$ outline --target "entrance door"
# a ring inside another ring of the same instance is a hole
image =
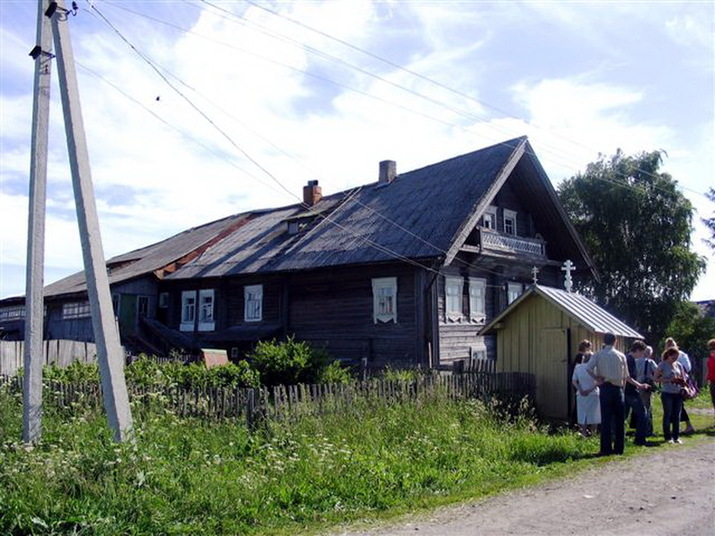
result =
[[[566,378],[568,374],[568,340],[566,328],[550,328],[540,330],[538,337],[538,361],[536,365],[536,386],[537,408],[540,414],[546,418],[565,420],[569,418],[569,401],[568,397],[570,378]]]
[[[136,331],[137,305],[137,296],[132,294],[121,294],[120,299],[119,320],[120,332],[123,337],[134,335]]]

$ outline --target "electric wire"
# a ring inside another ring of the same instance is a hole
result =
[[[309,211],[362,241],[368,245],[396,259],[424,268],[425,264],[417,263],[393,250],[365,237],[357,235],[351,230],[338,223],[328,215],[316,212],[310,207],[302,203],[305,209]],[[446,254],[447,252],[412,232],[363,203],[359,204],[384,220],[424,243],[436,251]],[[149,63],[153,70],[161,75],[159,69],[155,66],[150,58],[144,54],[135,46],[103,15],[94,7],[101,19],[111,27],[127,45],[145,61]],[[299,197],[285,186],[263,166],[258,166],[260,170],[269,175],[274,182],[280,185],[283,190],[300,201]],[[499,276],[499,272],[467,263],[467,261],[458,258],[458,262]],[[178,91],[168,80],[166,75],[161,78],[176,91]],[[350,200],[354,195],[350,194],[346,200]],[[205,113],[201,112],[202,117],[208,118]],[[215,123],[209,119],[210,124],[215,127]],[[224,131],[220,131],[222,135],[229,136]],[[238,147],[236,143],[231,139],[232,145]],[[427,267],[430,271],[439,272]],[[191,107],[198,110],[196,106]],[[256,162],[251,158],[251,162]]]
[[[168,84],[186,100],[213,126],[219,130],[221,134],[225,137],[254,164],[265,173],[284,190],[290,194],[294,195],[291,191],[286,188],[282,183],[242,149],[222,130],[202,111],[191,102],[188,98],[175,88],[153,63],[121,34],[117,28],[109,22],[107,18],[94,8],[102,18],[130,47],[135,52],[155,70],[164,80]],[[368,239],[364,237],[355,237],[364,241],[369,245],[397,259],[412,262],[398,253]],[[394,225],[435,249],[440,250],[438,248],[383,215],[361,203],[366,208],[386,221]],[[351,232],[324,214],[318,214],[322,217],[338,227],[349,232]],[[418,265],[424,268],[425,266],[418,262]]]
[[[107,18],[100,13],[102,18],[143,60],[148,62],[157,73],[170,85],[177,91],[167,79],[151,61],[124,37],[118,29],[107,20]],[[290,195],[296,197],[295,194],[288,189],[274,176],[266,169],[260,165],[233,141],[224,131],[219,129],[222,135],[228,138],[231,143],[245,155],[265,173],[269,175],[271,179]],[[361,203],[366,209],[424,243],[428,245],[435,250],[445,252],[436,246],[432,244],[393,221],[369,207]],[[369,245],[399,260],[409,261],[405,257],[394,251],[366,238],[353,235],[357,238],[364,241]],[[194,108],[216,128],[217,126],[204,112],[199,110],[187,97],[179,92],[184,99],[191,103]],[[336,222],[328,216],[324,214],[317,214],[322,218],[327,220],[338,227],[352,234],[352,232]],[[477,268],[477,266],[466,262],[462,259],[457,258],[458,262]],[[491,273],[497,274],[498,272],[484,268],[486,267],[478,267]],[[417,265],[424,267],[421,263]],[[98,13],[98,9],[94,8]]]

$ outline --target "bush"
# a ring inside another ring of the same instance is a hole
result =
[[[324,384],[347,384],[353,381],[353,378],[348,368],[343,367],[339,361],[333,361],[319,373],[318,382]]]
[[[74,361],[66,367],[59,367],[55,364],[43,367],[43,380],[69,383],[99,382],[99,368],[97,363],[87,363],[80,361]]]
[[[260,374],[261,381],[265,386],[286,385],[293,385],[303,383],[316,383],[320,376],[321,371],[326,368],[330,358],[324,350],[314,349],[306,342],[302,341],[296,342],[292,336],[280,343],[275,340],[268,342],[260,341],[248,357],[252,365]]]
[[[245,361],[241,361],[237,364],[231,363],[211,368],[207,370],[208,381],[210,386],[214,387],[247,388],[256,388],[260,387],[260,374]]]

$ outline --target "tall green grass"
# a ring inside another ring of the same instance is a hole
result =
[[[129,534],[133,535],[188,534],[196,535],[296,533],[350,520],[484,494],[525,483],[563,463],[597,451],[595,440],[580,440],[572,433],[546,435],[529,417],[508,418],[477,401],[454,401],[439,393],[411,402],[378,405],[356,402],[350,412],[318,417],[306,416],[290,422],[270,422],[251,434],[240,421],[211,422],[181,418],[160,409],[137,415],[135,445],[113,443],[103,415],[77,406],[72,413],[45,408],[43,441],[32,449],[21,444],[22,410],[20,397],[0,388],[0,534]]]

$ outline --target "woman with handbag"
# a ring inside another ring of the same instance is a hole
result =
[[[662,353],[662,360],[658,365],[653,379],[661,385],[661,399],[663,407],[663,435],[666,442],[677,444],[682,444],[682,440],[679,438],[680,418],[683,402],[681,391],[685,383],[685,372],[681,364],[677,362],[679,351],[676,347],[669,347]]]

